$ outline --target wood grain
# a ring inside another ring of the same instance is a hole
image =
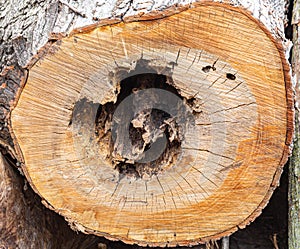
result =
[[[246,225],[259,215],[277,184],[283,165],[287,159],[293,128],[292,94],[287,66],[282,47],[261,24],[247,12],[230,6],[213,3],[202,3],[182,12],[158,20],[124,23],[99,27],[89,32],[74,34],[59,41],[51,47],[51,53],[39,60],[30,70],[27,82],[11,115],[12,129],[24,160],[23,169],[32,186],[52,209],[66,217],[79,230],[142,245],[161,246],[190,245],[218,238]],[[79,100],[86,99],[92,103],[104,104],[115,99],[119,82],[110,82],[110,76],[121,68],[130,71],[133,62],[142,58],[151,62],[156,70],[168,68],[175,85],[185,99],[196,98],[200,107],[199,115],[195,115],[195,125],[187,130],[183,143],[180,157],[173,166],[147,180],[125,177],[118,181],[118,172],[105,161],[105,153],[99,149],[94,133],[93,120],[95,116],[91,113],[90,123],[83,124],[84,135],[70,124],[74,107]],[[208,66],[216,70],[202,70]]]

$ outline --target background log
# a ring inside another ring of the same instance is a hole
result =
[[[293,40],[294,46],[292,52],[292,65],[293,73],[296,95],[295,101],[296,109],[295,126],[295,130],[294,147],[292,156],[290,160],[289,167],[289,249],[295,249],[300,248],[300,145],[299,122],[300,87],[300,47],[299,39],[300,39],[299,33],[300,9],[300,2],[296,0],[294,2],[292,18],[291,22],[293,30]]]
[[[300,233],[299,210],[299,173],[299,164],[300,166],[299,157],[300,157],[299,152],[299,115],[297,112],[296,119],[296,125],[298,125],[296,129],[294,144],[293,154],[290,160],[289,169],[289,249],[295,249],[299,248],[300,244]]]

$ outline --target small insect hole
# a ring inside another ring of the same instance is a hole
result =
[[[234,74],[228,73],[227,72],[226,77],[227,79],[231,80],[235,80],[236,78],[236,76]]]
[[[212,69],[214,72],[216,69],[213,64],[213,66],[208,65],[208,66],[203,67],[202,70],[203,72],[207,73]]]

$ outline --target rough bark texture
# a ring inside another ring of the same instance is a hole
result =
[[[292,18],[291,23],[293,30],[293,40],[294,46],[292,52],[292,65],[293,73],[296,95],[295,103],[296,107],[295,130],[294,147],[292,157],[290,160],[289,169],[289,249],[296,249],[300,248],[300,144],[299,121],[299,115],[300,93],[300,32],[299,28],[300,18],[300,1],[296,0],[294,2]]]
[[[289,169],[289,249],[298,249],[300,246],[300,220],[299,216],[300,204],[299,202],[300,198],[300,188],[299,184],[300,178],[300,172],[299,168],[300,162],[300,152],[299,119],[299,114],[297,110],[296,121],[296,129],[294,143],[294,147],[292,157],[290,160]]]
[[[50,40],[56,40],[54,33],[68,33],[73,30],[106,19],[113,19],[108,22],[118,22],[124,20],[132,20],[132,16],[139,18],[146,13],[155,10],[163,10],[171,6],[191,3],[191,1],[104,1],[95,3],[91,1],[64,1],[12,2],[1,0],[0,5],[0,71],[2,71],[0,81],[0,143],[3,154],[7,154],[7,158],[19,159],[16,155],[13,143],[8,129],[10,108],[20,87],[20,82],[26,75],[26,66],[34,54]],[[60,227],[50,228],[40,231],[36,230],[36,234],[32,233],[32,229],[28,230],[28,234],[21,234],[16,230],[17,222],[30,226],[26,220],[48,212],[44,210],[32,211],[38,214],[33,214],[29,211],[32,203],[26,205],[22,203],[35,198],[32,192],[29,196],[22,193],[23,185],[18,178],[17,173],[8,166],[3,158],[1,170],[6,181],[2,180],[3,189],[15,188],[14,194],[9,195],[3,190],[1,195],[3,206],[13,209],[24,209],[19,212],[28,212],[15,217],[10,228],[5,224],[9,235],[2,239],[7,248],[30,248],[29,244],[34,248],[43,248],[47,245],[53,248],[94,248],[90,245],[96,245],[97,238],[88,237],[84,243],[85,237],[81,235],[77,238],[69,231],[60,237],[70,238],[69,243],[63,247],[59,247],[58,242],[52,239],[56,231],[65,231]],[[229,3],[243,6],[248,9],[270,29],[277,38],[284,39],[283,31],[284,1],[241,1],[236,0]],[[35,222],[44,224],[47,215]],[[4,216],[7,211],[0,211],[0,217]],[[32,244],[33,236],[39,238]],[[56,223],[51,219],[51,226]],[[288,51],[289,42],[285,44]],[[8,199],[17,201],[10,203]],[[43,208],[38,203],[36,207]],[[7,179],[15,179],[8,182]],[[11,236],[12,240],[6,240]],[[268,17],[271,12],[272,18]],[[49,216],[53,217],[52,211]],[[41,200],[37,198],[37,203]],[[44,235],[49,233],[49,237]]]

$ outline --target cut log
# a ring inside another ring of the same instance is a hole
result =
[[[73,31],[69,35],[48,43],[28,65],[29,73],[15,102],[11,115],[11,132],[23,171],[34,190],[43,198],[45,205],[62,215],[78,230],[130,243],[155,246],[192,245],[227,235],[248,224],[260,214],[278,183],[282,168],[289,154],[293,130],[293,102],[289,70],[279,32],[275,30],[276,19],[271,17],[267,28],[249,12],[240,7],[204,1],[187,6],[132,16],[119,23],[108,19],[98,24]]]
[[[51,248],[55,249],[68,248],[97,248],[101,241],[99,237],[76,233],[69,229],[63,218],[51,211],[41,204],[40,198],[30,189],[28,185],[8,163],[1,153],[0,154],[0,214],[0,242],[1,248],[6,248],[10,249],[19,248]]]

